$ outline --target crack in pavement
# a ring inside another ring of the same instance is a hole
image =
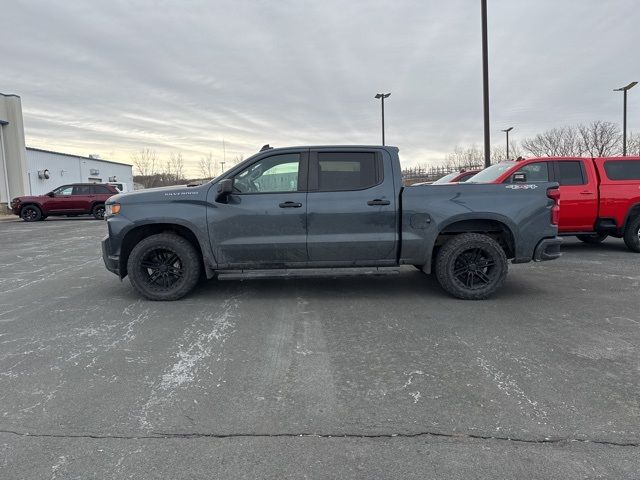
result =
[[[222,434],[193,432],[185,433],[154,432],[146,435],[92,434],[62,434],[32,433],[0,429],[0,434],[4,433],[24,437],[46,438],[115,439],[133,440],[148,439],[186,439],[209,438],[221,439],[234,438],[276,438],[280,437],[289,438],[351,438],[355,439],[400,438],[434,437],[460,439],[506,441],[511,442],[537,444],[555,444],[575,442],[624,447],[640,447],[640,442],[619,442],[603,440],[568,437],[562,437],[552,438],[548,437],[527,439],[523,438],[463,433],[459,434],[427,431],[412,433],[373,434],[355,434],[347,433],[325,434],[303,432],[299,433],[277,433],[273,434],[261,433],[236,433]]]

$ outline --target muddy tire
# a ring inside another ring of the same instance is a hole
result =
[[[133,248],[127,262],[128,275],[132,285],[141,295],[150,300],[163,301],[170,301],[180,299],[193,290],[201,277],[201,260],[197,250],[189,241],[175,234],[164,233],[150,236],[144,239]]]
[[[483,234],[467,233],[458,235],[447,242],[440,250],[436,259],[436,276],[443,289],[457,298],[472,300],[486,299],[497,291],[504,283],[508,270],[508,263],[505,253],[500,245],[493,239]]]

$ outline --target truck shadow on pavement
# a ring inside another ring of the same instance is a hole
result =
[[[562,244],[561,251],[567,253],[577,253],[592,252],[596,253],[600,252],[604,253],[613,252],[625,252],[632,256],[636,253],[630,251],[626,246],[623,240],[615,238],[613,239],[608,239],[599,244],[589,244],[579,241],[571,241],[565,240]]]
[[[300,297],[329,301],[338,300],[366,300],[382,303],[388,300],[417,301],[431,300],[435,301],[474,302],[454,298],[441,288],[434,275],[426,275],[417,271],[402,269],[400,273],[375,275],[370,274],[338,276],[299,276],[220,280],[214,279],[202,282],[194,291],[185,298],[192,301],[203,300],[207,302],[226,299],[231,295],[246,295],[253,300],[264,300],[276,298],[293,299]],[[553,292],[547,291],[534,279],[528,279],[521,276],[512,275],[498,292],[486,302],[511,298],[531,298]]]

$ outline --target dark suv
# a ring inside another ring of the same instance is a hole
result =
[[[12,212],[28,222],[43,220],[48,216],[72,216],[90,214],[97,219],[103,219],[105,210],[104,202],[110,197],[119,193],[115,187],[105,184],[73,184],[61,186],[44,195],[36,196],[26,196],[14,198],[11,202]]]

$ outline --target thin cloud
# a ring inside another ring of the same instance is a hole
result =
[[[83,154],[97,153],[128,162],[133,151],[152,147],[163,157],[180,150],[194,174],[198,159],[209,151],[221,159],[223,138],[228,158],[252,154],[262,145],[377,143],[381,140],[379,103],[372,98],[377,91],[392,91],[386,107],[387,141],[400,147],[405,163],[438,162],[458,144],[482,144],[482,101],[479,2],[474,0],[434,1],[339,1],[305,2],[201,1],[169,2],[156,0],[60,2],[24,1],[3,4],[5,37],[17,41],[0,43],[3,64],[0,91],[22,95],[27,143],[32,146]],[[619,122],[622,99],[611,90],[640,77],[631,47],[639,41],[640,12],[634,0],[583,0],[520,2],[497,0],[489,2],[492,137],[496,143],[503,141],[500,129],[515,125],[514,140],[563,124],[600,119]],[[630,95],[629,128],[640,130],[640,92]]]

